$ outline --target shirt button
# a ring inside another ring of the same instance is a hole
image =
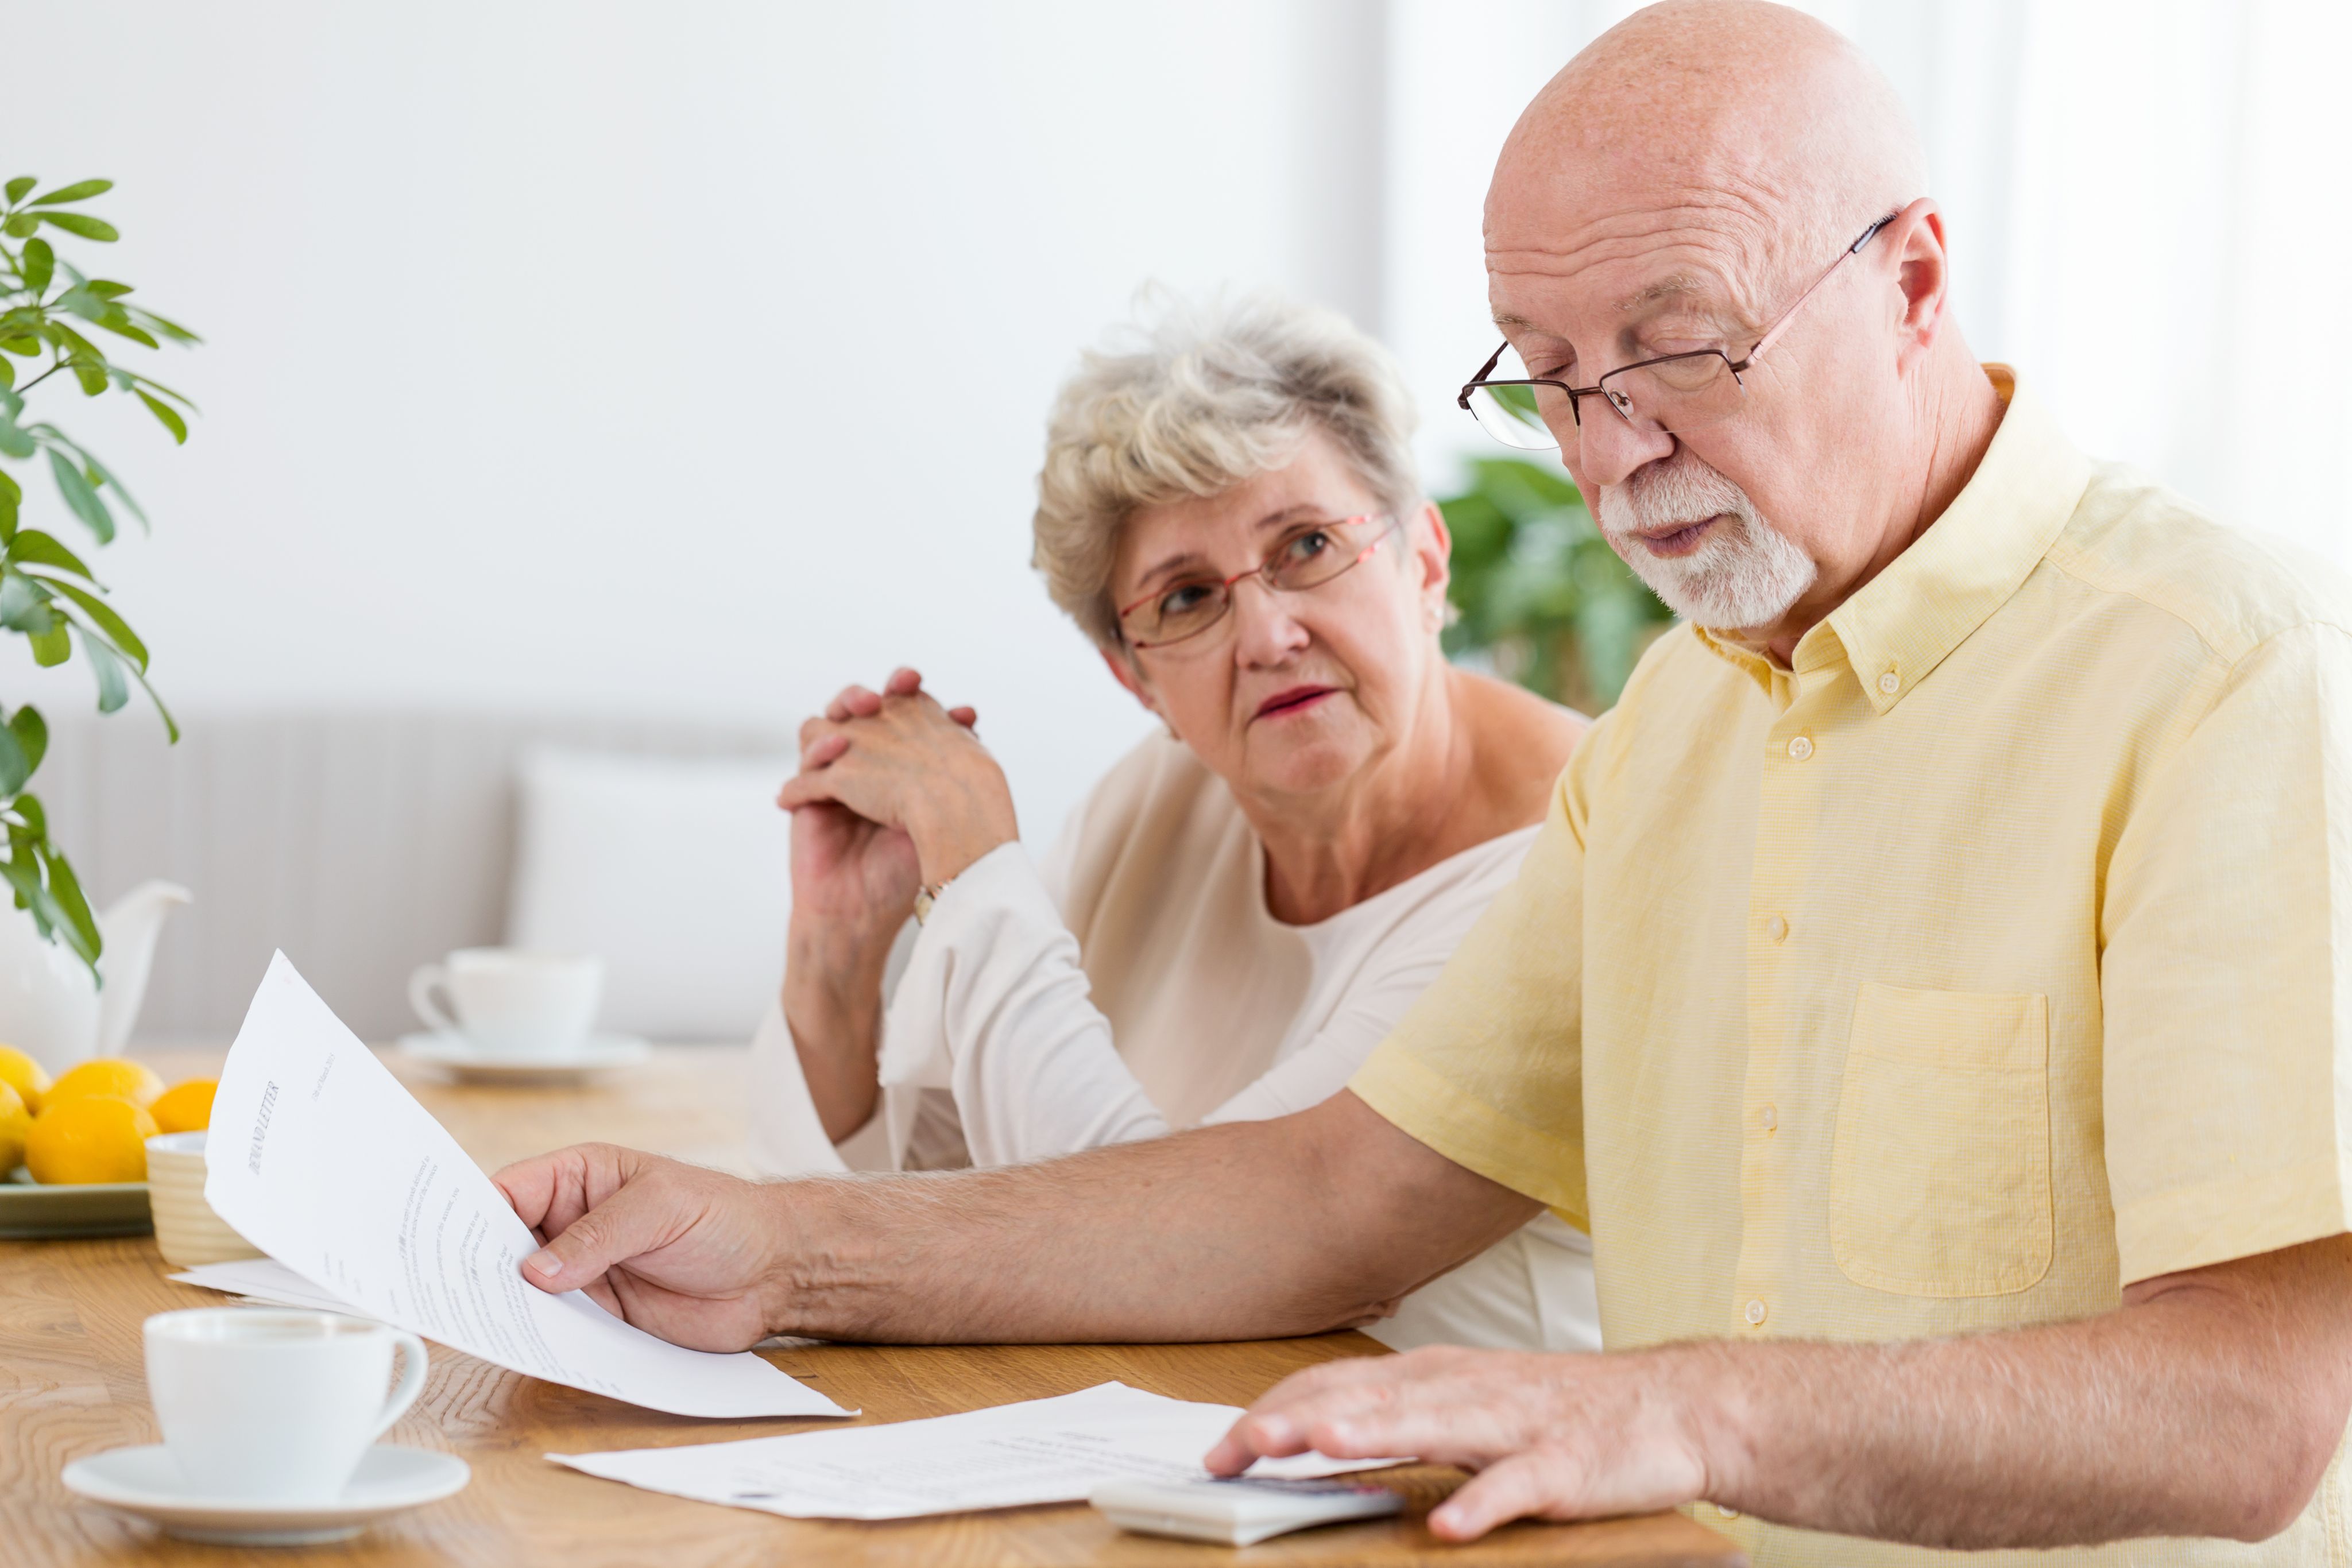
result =
[[[1813,744],[1808,737],[1800,735],[1791,738],[1787,745],[1787,754],[1792,759],[1801,761],[1808,758],[1813,753]]]
[[[1762,1108],[1759,1113],[1759,1124],[1768,1134],[1777,1129],[1777,1112],[1775,1107],[1768,1104]],[[1760,1306],[1751,1307],[1751,1311],[1760,1311]]]
[[[1766,1318],[1767,1311],[1765,1304],[1759,1298],[1749,1301],[1746,1306],[1744,1315],[1747,1322],[1751,1325],[1760,1325]]]
[[[1879,691],[1883,694],[1890,696],[1897,693],[1901,686],[1901,679],[1898,674],[1893,671],[1887,671],[1879,676],[1876,683]]]
[[[1784,942],[1789,934],[1790,928],[1788,921],[1782,915],[1775,915],[1767,923],[1768,934],[1775,943]]]

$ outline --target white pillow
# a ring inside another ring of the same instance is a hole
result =
[[[747,1040],[781,983],[790,898],[788,815],[774,806],[775,792],[798,766],[795,757],[694,758],[614,755],[541,747],[526,753],[520,768],[520,835],[509,906],[506,941],[516,946],[599,955],[607,966],[599,1030],[670,1040]]]

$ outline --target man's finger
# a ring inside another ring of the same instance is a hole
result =
[[[524,1277],[551,1294],[581,1288],[602,1278],[608,1269],[673,1241],[679,1218],[675,1207],[661,1200],[658,1176],[642,1171],[572,1223],[523,1262]]]
[[[1518,1518],[1542,1515],[1556,1518],[1579,1517],[1559,1492],[1557,1468],[1567,1462],[1559,1456],[1538,1451],[1513,1456],[1481,1471],[1428,1516],[1431,1531],[1444,1540],[1459,1542],[1475,1540],[1500,1525]]]

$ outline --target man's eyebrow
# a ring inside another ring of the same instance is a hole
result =
[[[1618,313],[1630,313],[1665,299],[1687,297],[1706,292],[1706,283],[1694,274],[1676,274],[1652,283],[1618,301],[1616,307]]]
[[[1492,320],[1496,327],[1507,331],[1514,328],[1524,329],[1531,331],[1541,330],[1532,321],[1510,312],[1496,311],[1492,314]]]

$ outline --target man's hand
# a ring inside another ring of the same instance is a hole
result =
[[[1530,1354],[1433,1347],[1400,1355],[1332,1362],[1292,1375],[1259,1400],[1207,1457],[1208,1468],[1221,1474],[1237,1474],[1255,1458],[1316,1451],[1337,1458],[1412,1456],[1478,1472],[1429,1517],[1430,1530],[1444,1540],[1467,1542],[1514,1518],[1578,1519],[1651,1511],[1706,1497],[1708,1479],[1696,1436],[1686,1425],[1683,1407],[1660,1383],[1664,1365],[1654,1357]]]
[[[608,1145],[581,1145],[509,1166],[492,1177],[543,1247],[522,1263],[523,1278],[550,1294],[582,1289],[608,1310],[638,1328],[692,1349],[728,1353],[747,1348],[768,1334],[771,1276],[782,1223],[778,1206],[765,1201],[772,1189],[668,1159]]]

